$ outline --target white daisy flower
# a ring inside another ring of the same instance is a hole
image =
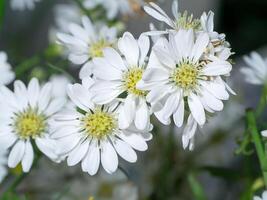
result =
[[[7,61],[7,56],[5,52],[0,52],[0,85],[6,85],[10,83],[14,80],[15,76],[15,73],[11,70],[11,66]]]
[[[68,27],[71,34],[62,33],[58,33],[57,35],[60,43],[68,47],[70,52],[68,57],[71,62],[77,65],[83,65],[81,71],[81,77],[82,75],[84,71],[91,71],[92,64],[90,59],[97,57],[103,57],[103,49],[106,47],[113,47],[116,41],[117,31],[115,27],[110,28],[102,24],[100,27],[93,25],[89,18],[83,15],[82,20],[82,26],[72,23]]]
[[[118,42],[118,48],[120,53],[113,49],[109,48],[104,49],[104,58],[97,58],[93,60],[94,65],[93,72],[96,82],[91,88],[92,94],[92,100],[97,104],[105,104],[110,102],[119,96],[123,96],[126,95],[122,111],[119,117],[119,126],[123,128],[129,127],[134,122],[137,128],[141,130],[145,129],[150,123],[150,114],[149,107],[146,101],[146,96],[147,92],[137,89],[136,86],[137,82],[141,80],[144,71],[147,65],[146,59],[150,46],[149,38],[142,34],[137,41],[130,32],[126,32]],[[119,54],[123,54],[123,57]]]
[[[263,130],[262,132],[261,130],[261,135],[265,137],[267,137],[267,130]]]
[[[1,110],[0,119],[0,146],[4,149],[11,148],[8,159],[8,166],[12,168],[16,167],[21,161],[22,167],[24,172],[29,172],[34,159],[34,152],[32,142],[34,141],[39,150],[50,158],[56,161],[59,157],[54,153],[55,143],[50,137],[50,118],[61,109],[65,102],[65,98],[53,98],[51,94],[52,92],[52,88],[50,83],[45,84],[44,86],[40,88],[37,78],[33,78],[29,83],[28,88],[20,81],[15,81],[14,86],[14,93],[10,91],[7,87],[3,86],[0,89],[0,103]]]
[[[188,108],[189,112],[200,127],[205,124],[206,120],[205,110],[212,113],[223,109],[223,104],[222,100],[227,100],[229,96],[226,85],[220,76],[229,74],[232,68],[231,64],[225,60],[221,60],[213,56],[208,57],[204,56],[206,48],[209,43],[209,37],[207,33],[203,33],[195,37],[192,29],[189,30],[180,30],[175,34],[169,34],[169,41],[162,37],[155,45],[151,54],[148,66],[144,73],[141,81],[137,84],[137,88],[149,91],[146,98],[151,104],[155,112],[156,117],[164,124],[167,125],[171,122],[170,118],[172,115],[176,126],[181,127],[183,124],[185,114],[187,114],[185,108]]]
[[[254,195],[253,200],[267,200],[267,191],[265,191],[263,192],[261,197],[257,196],[255,196]]]
[[[267,84],[267,59],[262,58],[257,52],[252,52],[250,56],[244,56],[244,59],[248,67],[241,68],[241,72],[245,75],[245,81],[251,84],[258,85],[262,85]]]
[[[29,10],[33,10],[35,7],[35,3],[41,1],[39,0],[11,0],[11,7],[13,10],[17,10],[22,11],[27,9]]]
[[[194,20],[193,15],[188,15],[187,10],[183,13],[179,13],[178,8],[178,1],[174,0],[172,6],[172,13],[174,17],[174,20],[169,17],[166,13],[166,12],[161,9],[158,5],[152,2],[149,3],[149,6],[144,6],[144,8],[145,12],[154,18],[158,20],[167,24],[172,29],[168,29],[165,31],[151,31],[150,35],[151,34],[162,34],[167,33],[170,31],[175,31],[175,32],[181,29],[186,29],[184,30],[192,29],[196,30],[200,29],[201,25],[200,21],[199,19],[195,19]]]
[[[106,11],[106,14],[108,19],[112,19],[116,18],[119,14],[126,15],[132,14],[133,12],[133,7],[137,5],[140,5],[144,2],[141,0],[107,0],[109,1],[103,0],[85,0],[84,2],[84,6],[89,9],[92,9],[99,5],[103,6]]]
[[[120,107],[116,101],[106,105],[95,105],[90,101],[91,97],[91,94],[89,89],[93,83],[92,78],[84,78],[82,85],[78,84],[70,85],[68,89],[68,94],[71,99],[77,106],[77,110],[67,111],[64,112],[55,117],[54,133],[52,134],[52,138],[57,139],[57,143],[60,150],[61,154],[67,156],[67,162],[69,166],[73,166],[81,162],[82,170],[92,175],[96,174],[99,168],[100,162],[105,170],[109,173],[115,172],[118,166],[118,154],[124,159],[129,162],[136,162],[137,156],[133,149],[140,151],[145,151],[148,147],[146,142],[152,138],[152,134],[147,131],[141,132],[132,126],[126,129],[121,129],[118,125],[118,118]]]
[[[6,151],[0,150],[0,183],[3,181],[6,176],[8,172],[7,167],[7,154],[6,156],[7,152]]]

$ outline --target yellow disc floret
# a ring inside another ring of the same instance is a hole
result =
[[[124,75],[124,84],[125,88],[128,93],[133,94],[137,96],[144,96],[148,93],[145,91],[137,89],[136,85],[142,78],[143,73],[143,69],[136,67],[129,69]]]
[[[117,126],[117,121],[113,115],[107,112],[100,110],[102,109],[98,109],[93,113],[87,113],[81,120],[86,134],[95,138],[100,139],[113,133]]]
[[[28,109],[24,111],[17,114],[15,118],[14,127],[15,131],[18,135],[20,138],[25,139],[40,137],[45,131],[47,127],[47,124],[46,119],[44,115],[38,114],[37,110],[30,108],[28,108]]]
[[[179,87],[186,90],[190,90],[195,88],[197,84],[198,72],[199,74],[198,69],[196,66],[196,65],[186,62],[181,62],[183,63],[178,64],[171,76],[172,81]]]
[[[176,23],[177,30],[178,29],[183,29],[187,30],[191,29],[198,30],[200,28],[200,24],[201,24],[199,19],[195,19],[194,20],[193,15],[188,15],[187,11],[186,11],[182,14],[179,13],[179,17]]]
[[[92,44],[91,45],[89,50],[89,54],[92,58],[97,57],[103,57],[103,49],[107,47],[112,47],[112,44],[109,42],[103,39],[100,40]]]

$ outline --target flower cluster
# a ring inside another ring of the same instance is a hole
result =
[[[70,167],[80,163],[83,171],[93,175],[97,173],[100,165],[109,173],[115,172],[119,164],[118,155],[125,160],[132,163],[137,161],[137,151],[145,151],[149,148],[147,142],[152,139],[152,132],[151,116],[155,115],[161,123],[168,125],[173,121],[177,127],[184,127],[182,139],[183,147],[192,150],[194,146],[195,135],[197,128],[205,125],[212,114],[223,109],[225,100],[229,99],[229,93],[234,93],[226,83],[226,79],[230,74],[232,66],[228,59],[232,54],[229,43],[225,40],[225,36],[214,31],[213,22],[213,12],[203,14],[200,19],[195,19],[186,12],[182,14],[178,12],[178,3],[174,0],[173,7],[174,20],[170,19],[160,7],[153,3],[144,7],[145,11],[155,18],[166,23],[172,28],[164,30],[154,30],[140,35],[138,39],[127,31],[118,39],[115,27],[99,26],[95,24],[87,17],[82,17],[82,26],[72,22],[68,27],[69,33],[57,33],[58,41],[63,47],[67,47],[69,60],[74,64],[83,66],[80,72],[81,83],[69,84],[67,88],[61,95],[54,94],[56,90],[51,82],[40,86],[37,79],[33,78],[27,86],[17,80],[14,84],[14,91],[9,90],[5,85],[0,88],[1,111],[0,116],[1,146],[10,151],[8,158],[8,166],[13,168],[21,163],[24,172],[29,172],[34,159],[34,151],[38,150],[57,163],[65,159]],[[72,105],[66,106],[65,92],[66,91]],[[158,36],[152,44],[149,36]],[[62,79],[62,85],[67,84],[68,80]]]

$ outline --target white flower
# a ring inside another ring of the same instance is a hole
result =
[[[261,130],[261,135],[265,137],[267,137],[267,130],[263,130],[262,132]]]
[[[207,33],[203,33],[195,37],[192,29],[188,30],[180,30],[175,34],[169,34],[169,41],[164,38],[159,39],[153,48],[147,69],[144,73],[141,81],[137,84],[137,88],[150,91],[147,96],[147,101],[150,102],[155,112],[156,117],[164,124],[167,125],[171,122],[170,118],[173,114],[175,125],[179,127],[183,126],[184,116],[188,112],[184,108],[188,108],[194,120],[201,126],[205,124],[206,120],[205,110],[211,113],[223,110],[223,100],[228,100],[229,96],[227,90],[229,86],[226,87],[225,83],[220,76],[229,75],[232,68],[231,64],[225,60],[221,60],[213,56],[206,57],[205,52],[206,48],[209,43],[209,37]]]
[[[4,85],[8,84],[12,81],[13,81],[15,77],[15,73],[11,70],[11,66],[7,61],[7,56],[5,52],[0,52],[0,85]]]
[[[52,86],[52,95],[55,97],[62,97],[67,98],[67,85],[71,83],[71,82],[68,77],[67,77],[63,75],[54,75],[50,77],[49,82],[51,82]]]
[[[6,165],[7,165],[7,154],[6,156],[7,152],[5,150],[4,152],[1,148],[0,153],[0,184],[6,176],[8,172]]]
[[[163,34],[170,33],[170,32],[174,33],[182,29],[185,30],[193,29],[195,34],[197,35],[204,32],[208,34],[210,38],[210,42],[207,48],[206,52],[215,56],[220,59],[227,60],[232,54],[229,43],[225,41],[225,34],[219,34],[214,31],[214,13],[210,11],[208,15],[204,12],[200,19],[194,19],[192,15],[188,15],[186,10],[184,13],[179,13],[178,8],[178,1],[174,0],[172,6],[172,12],[175,19],[173,20],[157,5],[151,1],[150,6],[145,6],[144,9],[147,13],[156,19],[160,21],[164,22],[172,28],[164,31],[158,30],[151,30],[148,34],[153,36]]]
[[[92,79],[88,77],[83,79],[83,84],[78,84],[70,85],[68,89],[68,94],[71,99],[76,105],[78,109],[70,111],[66,111],[58,115],[55,119],[54,133],[52,134],[52,138],[57,139],[57,143],[60,150],[61,154],[67,156],[67,162],[69,166],[73,166],[81,162],[82,170],[92,175],[96,174],[99,168],[100,162],[105,170],[109,173],[115,172],[118,166],[118,154],[124,159],[129,162],[136,162],[137,156],[134,150],[145,151],[148,147],[146,141],[150,140],[153,136],[148,131],[142,132],[138,131],[132,126],[126,129],[121,129],[118,125],[118,118],[120,107],[116,101],[107,105],[95,105],[90,101],[91,97],[91,94],[89,89],[93,83]]]
[[[147,92],[137,89],[136,86],[137,82],[141,80],[143,72],[148,64],[145,62],[150,46],[149,38],[142,34],[137,41],[128,31],[118,40],[118,48],[120,53],[113,49],[109,48],[104,49],[104,58],[95,58],[93,61],[94,64],[93,73],[96,80],[95,84],[91,87],[92,95],[92,100],[97,104],[105,104],[124,94],[125,98],[122,111],[119,117],[119,123],[120,127],[127,128],[134,122],[137,128],[141,130],[145,129],[150,123],[150,112],[146,100],[146,96]],[[119,54],[123,54],[123,57]]]
[[[18,10],[22,11],[27,9],[32,10],[35,8],[35,3],[41,1],[39,0],[11,0],[11,8],[14,10]]]
[[[28,88],[20,81],[15,81],[14,86],[14,93],[10,91],[7,87],[3,86],[0,89],[0,105],[1,109],[0,118],[0,146],[5,149],[11,148],[8,159],[8,166],[12,168],[16,167],[21,161],[22,167],[24,172],[28,172],[32,165],[34,158],[34,152],[32,142],[34,141],[39,150],[53,160],[57,161],[58,157],[54,152],[55,142],[50,137],[50,120],[53,115],[59,111],[64,104],[65,100],[64,98],[52,98],[52,90],[50,82],[40,88],[37,78],[33,78],[29,83]]]
[[[256,196],[253,197],[253,200],[267,200],[267,191],[265,191],[262,193],[262,197]]]
[[[252,52],[250,57],[246,56],[244,56],[244,59],[246,63],[248,66],[241,69],[241,71],[245,76],[245,81],[251,84],[260,85],[267,84],[267,61],[266,57],[264,60],[257,52]]]
[[[89,9],[95,8],[95,7],[99,5],[103,6],[107,13],[107,18],[109,19],[113,19],[117,17],[120,13],[124,15],[131,14],[133,13],[133,8],[131,7],[138,5],[140,5],[144,2],[141,0],[100,0],[85,0],[84,2],[84,6]],[[132,5],[133,4],[135,5]]]
[[[105,47],[114,46],[116,39],[117,31],[115,27],[110,28],[104,25],[98,27],[93,25],[89,18],[83,15],[82,20],[82,26],[72,23],[68,26],[70,34],[62,33],[58,33],[57,35],[60,43],[68,47],[70,52],[68,57],[71,62],[78,65],[83,65],[83,68],[81,70],[81,74],[84,71],[91,71],[92,64],[90,59],[97,57],[103,57],[103,50]],[[79,77],[82,78],[84,77]]]
[[[172,13],[175,19],[173,20],[167,15],[165,11],[164,11],[156,4],[152,2],[149,3],[150,6],[144,6],[144,10],[145,10],[147,14],[160,21],[165,23],[173,29],[168,29],[165,31],[152,31],[151,34],[161,34],[168,33],[168,31],[177,31],[181,29],[187,29],[185,30],[192,29],[199,29],[200,27],[200,20],[196,19],[193,19],[193,15],[188,16],[187,10],[183,13],[179,13],[178,10],[178,1],[174,0],[172,6]]]

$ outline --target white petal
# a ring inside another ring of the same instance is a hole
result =
[[[39,97],[40,88],[38,80],[36,78],[32,78],[28,86],[28,99],[29,103],[33,108],[37,105]]]
[[[51,99],[52,86],[51,83],[46,83],[48,84],[45,84],[41,90],[40,95],[40,97],[38,103],[38,108],[42,111],[44,111],[47,107]]]
[[[181,127],[183,125],[184,119],[184,99],[182,98],[181,97],[178,108],[174,114],[173,116],[174,122],[177,127]]]
[[[144,100],[140,100],[139,104],[136,111],[135,122],[134,120],[136,128],[138,128],[140,130],[144,130],[147,126],[148,125],[150,120],[149,119],[150,115],[149,117],[149,110],[148,106]]]
[[[149,68],[150,69],[146,69],[143,75],[142,79],[146,82],[146,81],[150,82],[157,81],[164,81],[168,80],[169,76],[169,74],[166,70],[162,69],[154,68],[153,69]]]
[[[11,168],[15,168],[21,161],[25,152],[25,145],[26,147],[25,141],[19,140],[13,147],[9,155],[8,160],[8,166]]]
[[[200,125],[204,125],[205,121],[206,121],[205,112],[202,104],[201,103],[201,102],[198,97],[194,94],[192,92],[188,98],[188,104],[191,112],[194,118],[198,123]]]
[[[209,76],[214,76],[225,75],[229,73],[232,69],[232,67],[230,63],[226,61],[214,61],[206,65],[202,71],[203,74]]]
[[[118,70],[126,70],[126,68],[122,59],[119,53],[115,50],[112,48],[108,47],[103,50],[104,57],[108,62],[112,66]]]
[[[86,157],[85,158],[82,162],[82,169],[87,172],[91,175],[95,175],[97,172],[99,168],[100,160],[100,150],[98,146],[98,141],[96,140],[92,140],[91,144],[89,146],[88,152]]]
[[[112,140],[114,146],[116,150],[121,157],[127,161],[131,163],[133,163],[137,161],[137,157],[136,153],[132,148],[130,145],[123,141],[119,139],[114,137]]]
[[[69,155],[67,159],[67,162],[68,166],[73,166],[79,163],[84,157],[88,150],[89,145],[89,141],[87,140],[85,140],[85,141],[74,149]]]
[[[267,130],[263,130],[265,131],[261,131],[261,135],[265,137],[267,137]]]
[[[34,158],[34,153],[33,148],[30,141],[27,141],[26,143],[24,157],[23,155],[22,164],[23,172],[27,172],[25,173],[29,172],[33,162]]]
[[[124,131],[119,134],[116,135],[119,137],[130,145],[135,149],[139,151],[146,151],[148,148],[148,146],[144,139],[140,136],[135,133],[132,133],[125,130],[122,130]]]
[[[118,166],[118,157],[116,152],[114,148],[109,141],[105,140],[106,141],[101,141],[101,162],[103,167],[107,172],[111,174],[115,172],[117,170]]]
[[[52,100],[45,111],[46,115],[49,116],[54,114],[58,112],[65,104],[66,103],[66,99],[64,98],[58,98],[60,97],[57,98]]]

